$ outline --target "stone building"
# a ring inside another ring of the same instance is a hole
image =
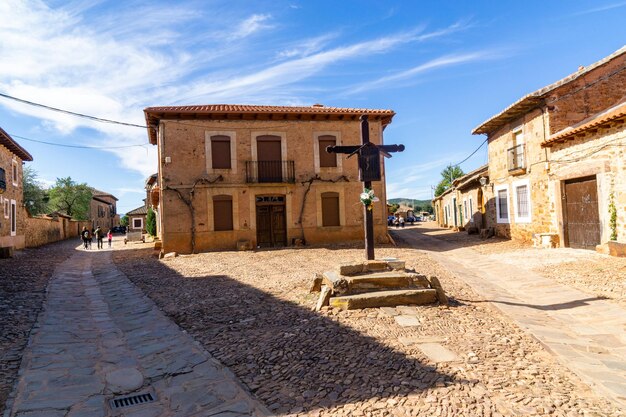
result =
[[[439,196],[433,199],[433,208],[436,214],[436,219],[439,226],[460,229],[472,229],[478,231],[487,227],[486,216],[486,208],[491,199],[488,187],[484,186],[488,183],[488,166],[484,165],[463,176],[456,179],[452,182],[452,186]]]
[[[148,210],[147,203],[137,208],[126,213],[126,216],[128,216],[129,222],[128,229],[131,231],[141,231],[146,234],[146,222]]]
[[[21,249],[25,247],[25,224],[27,213],[24,208],[23,195],[23,161],[33,161],[32,156],[14,140],[0,127],[0,206],[1,210],[0,219],[0,248],[8,248]]]
[[[325,243],[363,240],[363,215],[359,195],[364,188],[358,178],[357,159],[324,152],[328,145],[357,145],[361,144],[359,116],[369,115],[371,143],[382,144],[384,128],[393,120],[394,111],[326,107],[319,105],[306,107],[227,105],[204,105],[202,106],[154,107],[144,109],[150,142],[158,147],[159,221],[158,228],[164,251],[186,252],[243,247],[278,247],[301,243]],[[374,204],[375,237],[379,242],[387,239],[384,169],[382,164],[382,181],[374,183],[374,191],[381,201]]]
[[[102,230],[107,231],[113,227],[119,225],[120,221],[119,215],[117,213],[116,204],[118,200],[116,197],[108,193],[94,189],[92,189],[92,197],[89,210],[89,219],[94,229],[99,226]]]
[[[488,138],[489,172],[490,185],[493,189],[495,210],[488,213],[499,235],[525,241],[534,240],[543,244],[590,248],[609,240],[611,234],[609,205],[613,198],[616,207],[618,240],[626,241],[624,233],[626,203],[624,165],[624,111],[626,99],[626,46],[611,55],[572,74],[555,83],[527,95],[473,130],[472,134],[486,134]]]

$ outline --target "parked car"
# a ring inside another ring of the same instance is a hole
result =
[[[419,221],[419,219],[417,217],[413,216],[408,216],[406,220],[409,223],[413,224],[415,222]]]
[[[391,215],[389,215],[387,220],[388,222],[388,226],[392,226],[393,225],[396,218],[395,216]]]
[[[126,233],[126,227],[124,226],[116,226],[111,229],[112,233]]]

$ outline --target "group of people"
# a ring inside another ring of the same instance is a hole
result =
[[[90,231],[87,227],[83,227],[81,234],[81,238],[83,241],[84,249],[91,249],[93,238],[95,235],[97,242],[97,248],[102,250],[103,246],[103,241],[105,234],[99,226],[97,228]],[[108,245],[110,249],[112,244],[113,234],[110,229],[106,234],[108,241]]]
[[[401,216],[396,217],[394,221],[393,222],[396,228],[402,227],[403,229],[405,225],[405,220],[403,216],[399,215]]]

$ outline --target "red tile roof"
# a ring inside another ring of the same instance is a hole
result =
[[[32,161],[33,157],[10,136],[7,132],[0,128],[0,145],[4,145],[7,148],[14,154],[19,157],[23,161]]]
[[[567,128],[556,133],[542,143],[542,147],[549,147],[558,142],[574,139],[577,134],[599,127],[607,123],[623,119],[626,119],[626,102],[624,102],[604,112],[582,121],[578,124]]]
[[[209,105],[170,106],[156,107],[147,107],[144,111],[151,144],[156,144],[156,133],[154,128],[160,119],[210,119],[214,120],[233,119],[254,119],[260,116],[272,119],[276,116],[283,116],[283,119],[295,120],[302,117],[314,119],[318,115],[336,118],[349,117],[355,119],[364,114],[381,120],[384,126],[390,123],[395,114],[393,110],[379,109],[370,109],[327,107],[322,105],[304,106],[281,106],[215,104]]]
[[[626,53],[626,46],[624,46],[612,54],[554,83],[542,88],[523,97],[499,113],[493,116],[472,130],[472,134],[488,134],[498,129],[507,123],[526,113],[532,109],[538,107],[543,101],[547,94],[554,90],[575,80],[595,69]]]

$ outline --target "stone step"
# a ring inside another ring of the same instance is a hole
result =
[[[403,271],[390,271],[347,276],[341,275],[334,271],[327,271],[322,276],[322,280],[320,283],[331,288],[334,294],[343,295],[352,294],[365,291],[373,290],[423,288],[429,288],[430,284],[428,280],[425,276],[413,273],[407,273]]]
[[[409,274],[399,271],[392,271],[388,272],[374,273],[369,274],[346,277],[348,284],[348,293],[352,293],[365,290],[376,290],[410,288],[430,288],[429,283],[425,276],[416,274]]]
[[[436,289],[404,289],[402,290],[382,291],[352,295],[334,297],[330,299],[330,306],[344,310],[383,307],[394,307],[400,305],[418,305],[431,304],[437,301]]]

